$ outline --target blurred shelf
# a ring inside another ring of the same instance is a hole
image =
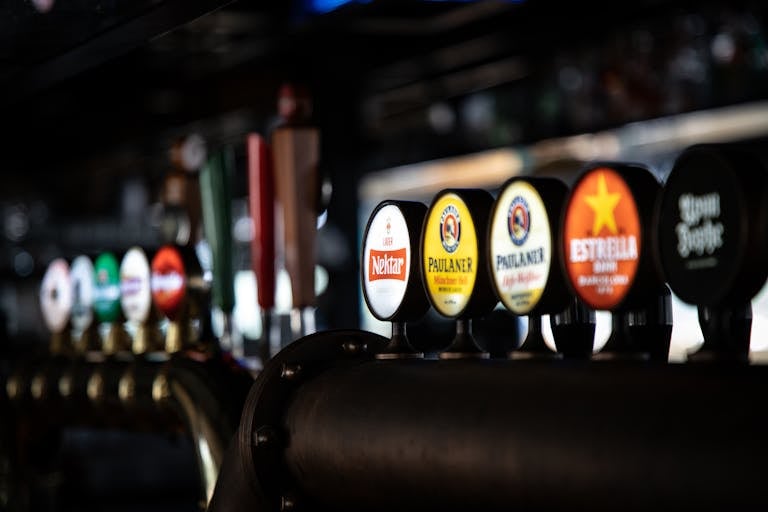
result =
[[[691,145],[699,143],[733,142],[768,137],[768,100],[740,105],[682,114],[628,124],[611,130],[543,140],[530,145],[497,149],[453,158],[449,158],[402,166],[369,174],[360,181],[359,195],[362,200],[373,205],[386,198],[395,198],[423,200],[448,187],[474,187],[494,189],[511,177],[522,174],[556,174],[569,181],[578,170],[581,162],[593,160],[628,160],[644,162],[662,155],[674,154]]]

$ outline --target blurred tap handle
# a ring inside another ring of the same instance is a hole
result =
[[[164,204],[169,210],[183,211],[186,223],[184,236],[176,236],[168,239],[178,244],[192,246],[199,241],[200,232],[201,204],[200,190],[197,182],[197,174],[207,159],[207,147],[205,139],[199,134],[192,133],[175,139],[172,145],[169,154],[172,167],[164,182],[162,198]]]
[[[315,304],[314,283],[315,251],[316,238],[318,190],[319,183],[318,172],[320,138],[318,129],[308,123],[311,104],[303,89],[298,87],[284,86],[281,90],[279,104],[280,113],[285,122],[274,130],[272,137],[273,159],[277,199],[283,207],[285,248],[285,265],[291,280],[293,303],[294,308],[305,308]],[[292,98],[291,91],[296,95]]]
[[[287,82],[281,85],[278,94],[278,106],[279,126],[306,126],[311,124],[313,105],[311,95],[307,87],[303,84]]]
[[[232,256],[232,232],[231,187],[234,164],[234,155],[230,146],[213,153],[201,169],[199,175],[203,214],[204,234],[210,246],[212,255],[213,291],[213,304],[218,307],[227,315],[231,313],[234,307],[234,280]]]
[[[258,302],[261,308],[265,310],[271,309],[274,305],[275,289],[275,260],[274,201],[275,189],[269,148],[267,142],[262,136],[252,133],[247,136],[247,149],[249,180],[249,205],[254,228],[254,235],[251,245],[252,266],[255,273],[258,286]]]
[[[72,341],[70,333],[73,298],[72,282],[69,265],[65,259],[57,258],[51,262],[47,268],[40,285],[40,308],[44,322],[51,334],[51,340],[49,346],[49,352],[53,355],[70,355],[73,351]]]

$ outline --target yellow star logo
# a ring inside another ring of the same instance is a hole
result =
[[[592,236],[598,236],[601,229],[605,226],[613,235],[618,234],[614,212],[617,205],[621,198],[621,194],[608,192],[606,180],[604,173],[598,174],[598,186],[596,195],[589,196],[585,196],[585,200],[595,214],[592,231]]]

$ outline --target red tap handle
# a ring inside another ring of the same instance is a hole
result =
[[[271,143],[274,159],[274,170],[277,201],[282,205],[285,242],[285,266],[291,280],[293,308],[301,308],[315,306],[314,272],[317,223],[317,171],[319,159],[319,132],[317,128],[309,126],[283,126],[273,131]]]
[[[264,138],[257,134],[248,134],[247,139],[247,148],[249,179],[249,202],[250,212],[254,227],[254,236],[251,243],[252,265],[256,276],[258,287],[258,303],[264,309],[271,309],[274,305],[275,287],[275,249],[274,226],[274,199],[275,195],[274,182],[270,150]]]

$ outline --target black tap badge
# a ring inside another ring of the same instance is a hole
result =
[[[690,303],[706,303],[714,291],[728,289],[736,272],[736,262],[741,261],[747,246],[745,233],[742,227],[746,222],[745,198],[738,177],[712,164],[707,154],[694,152],[680,159],[671,173],[665,186],[659,217],[659,252],[666,276],[673,290],[682,299]]]

